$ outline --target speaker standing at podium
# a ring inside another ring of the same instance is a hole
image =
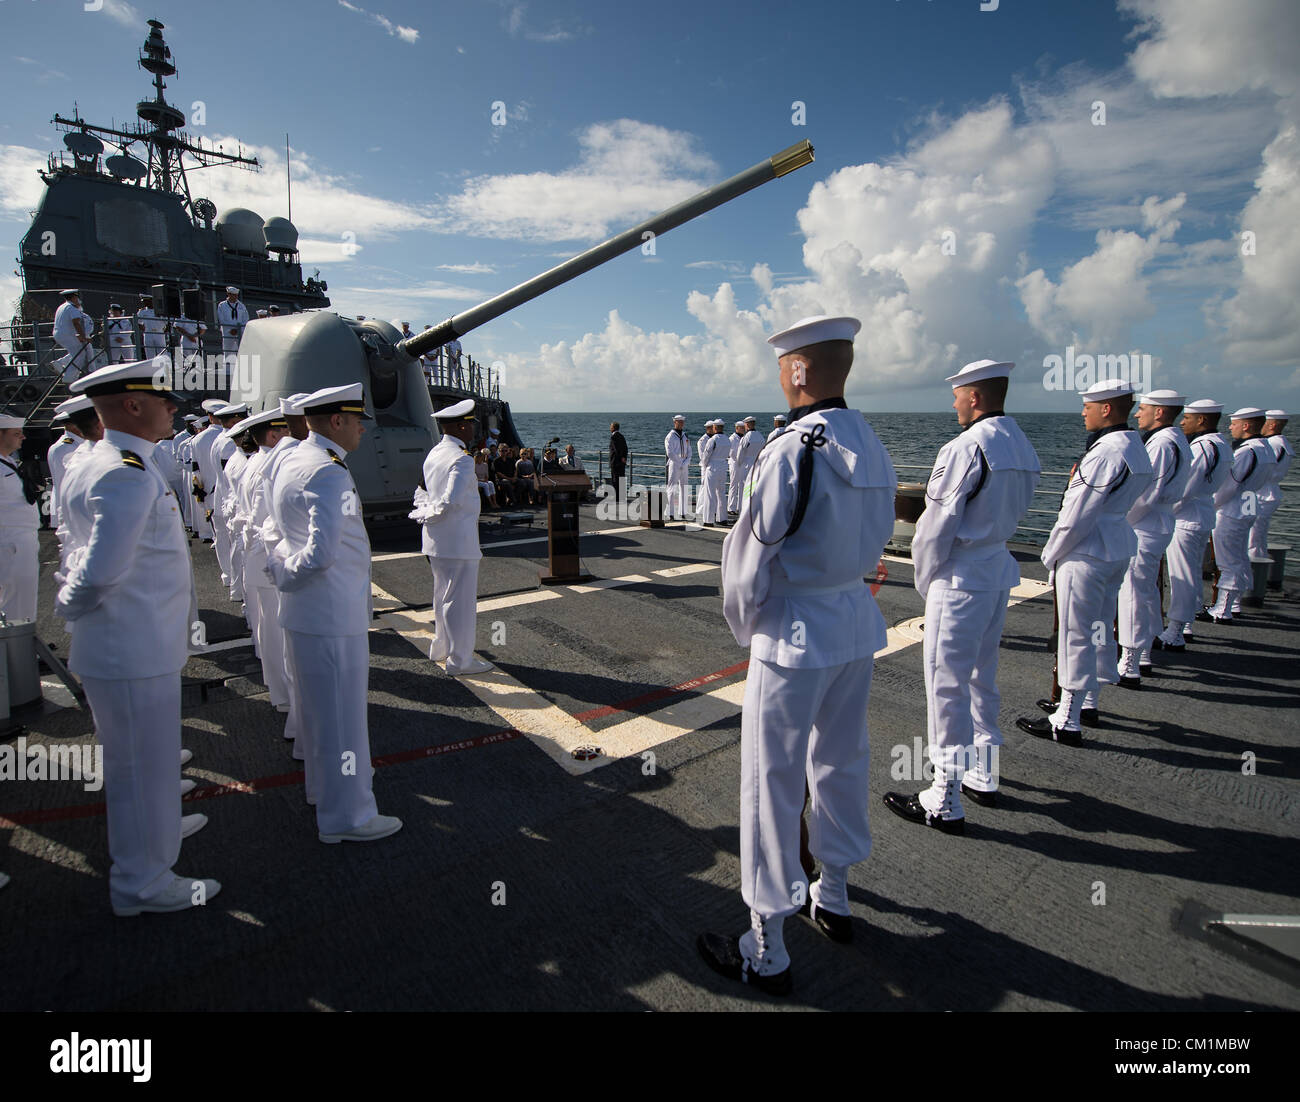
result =
[[[421,551],[430,558],[433,577],[433,608],[437,630],[428,655],[433,661],[446,661],[446,672],[454,677],[491,671],[493,665],[474,656],[478,568],[481,557],[477,527],[481,504],[473,458],[466,448],[474,442],[478,431],[474,400],[467,399],[434,413],[443,436],[423,463],[424,489],[415,494],[415,508],[410,517],[425,524]]]

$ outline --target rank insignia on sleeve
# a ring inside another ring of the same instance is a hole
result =
[[[122,448],[121,453],[123,464],[143,471],[145,467],[141,458],[133,452],[123,449]]]

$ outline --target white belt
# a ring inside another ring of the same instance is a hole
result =
[[[798,586],[788,581],[774,581],[769,591],[770,596],[797,596],[806,597],[828,595],[852,591],[863,588],[866,584],[863,579],[857,579],[834,586],[816,587]]]

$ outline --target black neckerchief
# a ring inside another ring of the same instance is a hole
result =
[[[833,408],[848,409],[845,399],[841,396],[821,400],[808,405],[795,408],[789,411],[787,424],[811,413]]]
[[[1188,439],[1189,444],[1193,441],[1207,435],[1217,434],[1217,430],[1213,429],[1204,429],[1192,434]]]
[[[1005,412],[1002,410],[998,410],[983,414],[973,420],[968,428],[986,419],[1005,416]]]
[[[1110,433],[1118,431],[1130,431],[1127,421],[1118,425],[1106,426],[1100,429],[1092,431],[1087,437],[1085,449],[1085,455],[1103,437]]]

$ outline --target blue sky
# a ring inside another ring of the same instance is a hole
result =
[[[185,111],[200,100],[207,118],[190,133],[259,155],[261,174],[213,169],[191,175],[193,193],[268,216],[285,214],[283,145],[289,131],[304,266],[327,278],[335,309],[421,324],[442,320],[805,137],[816,146],[817,161],[660,238],[653,257],[633,252],[465,337],[475,358],[503,364],[507,395],[518,410],[765,408],[780,404],[764,336],[810,312],[851,313],[864,319],[849,395],[866,408],[941,410],[951,401],[941,379],[967,361],[989,356],[1017,361],[1016,409],[1076,410],[1077,397],[1043,388],[1046,356],[1149,354],[1152,383],[1239,405],[1300,405],[1300,221],[1297,68],[1289,54],[1300,37],[1300,6],[1291,0],[1121,0],[1117,3],[948,0],[860,0],[856,3],[556,3],[291,0],[279,4],[163,2],[1,0],[0,239],[16,247],[42,189],[34,171],[58,141],[48,120],[76,104],[90,121],[126,120],[150,84],[134,63],[150,17],[162,20],[179,69],[167,93]],[[6,269],[0,288],[7,305],[18,285]]]

